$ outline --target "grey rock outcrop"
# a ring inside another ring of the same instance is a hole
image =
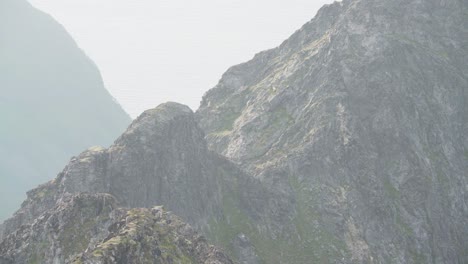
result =
[[[325,6],[318,15],[278,48],[260,53],[252,61],[230,68],[216,87],[206,94],[195,116],[187,107],[172,102],[142,114],[110,148],[93,148],[74,158],[56,179],[29,192],[20,210],[0,227],[1,261],[26,256],[35,250],[18,251],[14,244],[23,242],[22,230],[32,230],[46,212],[53,212],[68,199],[89,193],[93,197],[113,197],[124,207],[151,207],[162,205],[177,214],[242,263],[467,263],[468,233],[468,138],[468,35],[467,2],[455,0],[348,0]],[[133,220],[127,225],[99,224],[106,232],[94,229],[96,239],[71,254],[74,261],[101,263],[119,256],[118,252],[142,258],[146,253],[158,255],[157,242],[150,239],[141,244],[137,237],[157,237],[159,230],[149,224],[160,215],[158,209],[113,210],[109,212],[121,212],[135,221],[142,220],[143,229],[133,229]],[[204,243],[202,252],[190,256],[219,256],[218,261],[230,261]],[[180,244],[172,251],[180,260],[188,249]],[[50,257],[64,257],[59,253],[50,253]],[[108,243],[98,235],[106,233]],[[175,235],[181,231],[175,226]],[[31,245],[39,245],[35,239]]]
[[[247,234],[257,250],[268,243],[257,238],[266,229],[275,240],[258,252],[265,263],[310,263],[312,259],[324,263],[468,263],[468,195],[468,36],[468,1],[448,0],[347,0],[322,7],[316,17],[277,48],[257,54],[252,61],[230,68],[216,87],[207,93],[197,114],[201,127],[205,130],[210,148],[234,161],[274,192],[283,193],[290,203],[285,213],[289,218],[278,218],[276,210],[267,203],[269,215],[262,216],[266,221],[247,233],[240,224],[230,239],[235,240],[239,233]]]
[[[0,255],[2,263],[145,263],[233,263],[222,251],[210,245],[195,230],[207,230],[209,222],[222,217],[222,193],[233,192],[235,188],[261,188],[257,182],[244,175],[237,167],[208,149],[203,134],[196,123],[194,113],[186,106],[174,103],[167,103],[142,114],[110,148],[93,147],[73,158],[57,178],[28,192],[28,198],[14,216],[0,225]],[[178,213],[197,229],[193,229],[178,218],[153,207],[159,204]],[[238,195],[237,204],[248,196]],[[255,195],[262,194],[255,189]],[[122,207],[127,209],[118,209],[117,204]]]
[[[159,207],[148,209],[139,208],[129,209],[118,208],[115,198],[108,194],[90,194],[80,193],[65,196],[51,209],[46,211],[31,224],[23,226],[7,237],[0,245],[0,263],[5,264],[13,263],[17,264],[28,263],[72,263],[76,264],[93,263],[189,263],[222,264],[233,263],[223,252],[207,243],[205,238],[201,236],[177,217]]]
[[[194,113],[186,106],[175,103],[167,103],[144,113],[136,119],[123,135],[109,148],[94,147],[73,158],[57,178],[28,192],[28,198],[14,216],[0,225],[0,240],[4,239],[14,244],[22,241],[20,236],[10,236],[37,222],[46,212],[53,211],[68,197],[87,193],[94,194],[106,193],[113,196],[123,208],[151,208],[157,205],[163,205],[200,231],[208,232],[211,223],[224,221],[225,207],[252,218],[258,217],[259,213],[263,211],[261,201],[266,198],[275,196],[261,186],[260,182],[246,175],[232,163],[208,149],[203,133],[196,123]],[[85,254],[82,259],[101,263],[101,258],[96,259]],[[54,250],[47,259],[58,256],[59,252]],[[22,255],[21,259],[30,260],[32,255]],[[99,240],[99,236],[92,235],[92,240]],[[35,246],[38,240],[30,243]],[[138,254],[132,251],[127,254]],[[76,245],[69,248],[75,250]]]
[[[214,191],[217,181],[215,167],[209,165],[210,157],[217,158],[216,154],[209,152],[204,141],[202,132],[197,126],[193,117],[193,113],[188,107],[174,103],[167,103],[142,114],[110,148],[94,147],[73,158],[56,179],[28,192],[28,198],[23,204],[21,209],[10,219],[4,222],[5,234],[11,233],[21,225],[30,223],[43,212],[53,207],[63,195],[86,192],[91,193],[108,193],[114,195],[124,206],[133,207],[150,207],[160,204],[164,204],[169,208],[180,208],[179,212],[188,219],[201,219],[211,210],[209,206],[219,200],[218,193]]]

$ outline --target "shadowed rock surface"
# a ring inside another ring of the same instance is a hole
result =
[[[70,157],[93,145],[110,145],[125,129],[130,124],[131,119],[114,100],[104,87],[102,79],[97,68],[78,46],[61,25],[48,15],[34,8],[25,0],[1,0],[0,5],[0,127],[0,222],[10,216],[20,205],[27,191],[41,183],[51,180],[56,173],[65,166]]]
[[[323,263],[468,263],[468,195],[468,37],[468,2],[456,0],[348,0],[324,6],[316,17],[277,48],[257,54],[252,61],[230,68],[216,87],[207,93],[197,114],[201,127],[205,130],[210,148],[234,161],[273,192],[285,194],[290,202],[284,214],[266,202],[268,215],[262,215],[263,223],[242,221],[236,224],[218,226],[230,236],[215,235],[218,242],[228,247],[243,233],[252,242],[264,263],[310,263],[311,259]]]
[[[98,147],[92,148],[73,158],[68,165],[56,179],[28,192],[28,198],[12,218],[0,225],[0,239],[12,240],[12,244],[22,241],[19,236],[7,237],[29,225],[33,225],[46,212],[52,210],[68,197],[85,193],[107,193],[114,196],[122,206],[130,208],[144,207],[149,208],[160,204],[179,215],[186,221],[201,231],[209,230],[211,224],[222,220],[224,215],[223,204],[228,203],[232,209],[255,218],[263,209],[259,202],[273,196],[254,179],[247,176],[234,165],[208,149],[203,134],[196,123],[194,114],[188,107],[175,103],[167,103],[144,113],[136,119],[123,135],[108,149]],[[106,261],[85,254],[81,259],[89,261]],[[137,251],[125,251],[125,254],[141,254]],[[57,257],[58,251],[54,251],[48,258]],[[64,220],[65,224],[77,227],[76,223],[68,223]],[[27,255],[24,259],[31,260],[31,255]],[[75,250],[76,245],[72,245],[69,250]],[[86,221],[78,217],[77,221],[81,222]],[[98,239],[91,234],[93,240]],[[216,255],[217,250],[210,253]],[[66,239],[70,244],[72,239]],[[32,244],[36,246],[37,241]]]
[[[5,239],[0,245],[0,264],[14,263],[18,264],[25,263],[134,263],[190,263],[223,264],[233,263],[224,253],[207,243],[205,238],[196,233],[193,229],[171,213],[164,211],[161,206],[150,209],[122,209],[117,207],[115,198],[107,194],[82,194],[66,195],[51,209],[46,211],[31,224],[23,226]]]
[[[468,87],[467,2],[454,0],[348,0],[324,6],[316,17],[276,49],[260,53],[252,61],[230,68],[217,87],[207,93],[196,116],[185,106],[170,102],[143,113],[109,149],[93,148],[74,158],[56,179],[29,192],[20,210],[0,227],[0,237],[7,246],[22,242],[22,238],[14,235],[41,219],[40,215],[52,210],[67,198],[84,192],[112,194],[125,207],[149,207],[164,205],[226,250],[229,255],[244,263],[466,263],[468,243],[468,173]],[[148,224],[158,215],[148,208],[121,212],[149,229],[134,230],[132,225],[109,228],[109,243],[87,244],[90,249],[75,256],[73,260],[93,263],[120,256],[119,251],[139,258],[159,251],[148,251],[160,242],[130,243],[120,235],[126,232],[133,241],[142,234],[159,236],[158,229]],[[182,260],[186,249],[182,246],[172,250]],[[0,260],[11,258],[13,253],[1,253]]]

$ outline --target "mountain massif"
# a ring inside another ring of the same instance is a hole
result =
[[[306,258],[320,259],[324,263],[346,262],[371,263],[467,263],[468,159],[468,2],[453,0],[398,1],[378,0],[339,1],[321,9],[318,15],[279,47],[259,54],[251,61],[231,68],[223,77],[218,86],[207,93],[198,112],[201,127],[206,131],[210,147],[232,160],[275,192],[284,192],[292,203],[288,206],[290,219],[279,224],[276,215],[263,216],[262,228],[278,240],[270,253],[301,248],[303,258],[298,262],[307,263]],[[272,257],[283,263],[289,263],[289,251],[284,251],[284,258]]]
[[[71,263],[75,264],[94,263],[201,263],[211,264],[233,263],[227,256],[218,249],[208,244],[205,238],[201,236],[177,217],[160,207],[148,209],[139,208],[130,210],[117,207],[115,198],[107,194],[76,194],[62,197],[55,207],[41,215],[33,224],[23,226],[0,244],[0,263]]]
[[[313,19],[277,48],[260,53],[249,62],[232,67],[223,76],[218,85],[206,94],[197,113],[178,103],[168,103],[143,113],[110,148],[92,148],[73,158],[56,179],[29,192],[27,199],[13,217],[0,226],[0,263],[44,263],[80,261],[84,263],[119,263],[124,255],[152,263],[231,263],[230,258],[240,263],[468,263],[468,96],[468,2],[459,0],[345,0],[323,7]],[[162,205],[187,222],[225,252],[209,245],[204,238],[157,205]],[[182,237],[190,242],[180,243]]]
[[[52,178],[66,164],[70,157],[93,145],[110,145],[113,141],[131,122],[130,118],[114,100],[104,87],[99,71],[93,63],[76,44],[63,27],[48,15],[34,8],[25,0],[1,0],[0,5],[0,92],[0,180],[0,219],[3,220],[17,209],[24,197],[26,191]]]
[[[177,218],[161,209],[154,209],[154,205],[163,204],[196,226],[207,229],[208,217],[220,214],[222,194],[233,188],[228,182],[247,185],[250,180],[226,160],[208,149],[201,131],[195,122],[194,114],[188,107],[174,103],[167,103],[142,114],[109,149],[94,147],[73,158],[68,166],[54,180],[28,192],[28,198],[17,213],[0,227],[1,255],[9,263],[51,263],[56,260],[60,263],[124,263],[219,263],[231,263],[228,257],[208,244],[206,240]],[[224,173],[226,178],[226,187],[221,186],[223,178],[218,177]]]

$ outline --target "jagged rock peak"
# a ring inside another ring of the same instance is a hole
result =
[[[200,231],[209,230],[209,223],[222,221],[225,201],[223,197],[229,195],[230,209],[234,206],[240,212],[245,210],[238,204],[249,203],[256,206],[246,210],[245,215],[253,215],[262,210],[262,206],[257,203],[259,197],[267,197],[259,183],[246,175],[232,163],[213,152],[208,150],[203,131],[198,127],[194,114],[188,107],[174,103],[166,103],[144,113],[132,123],[125,133],[109,148],[93,147],[72,158],[70,162],[55,179],[28,192],[28,198],[12,218],[0,225],[0,240],[20,229],[24,225],[31,225],[45,212],[51,210],[67,196],[85,193],[107,193],[112,195],[118,200],[120,205],[129,208],[150,208],[156,205],[163,205]],[[251,201],[252,197],[257,201]]]
[[[304,263],[311,257],[330,263],[467,263],[468,233],[464,219],[468,217],[467,197],[468,161],[468,49],[467,42],[468,30],[468,1],[452,0],[349,0],[328,5],[321,9],[316,17],[295,33],[279,47],[258,54],[252,60],[229,69],[215,88],[207,92],[196,115],[204,131],[210,148],[234,161],[277,193],[284,193],[292,199],[286,212],[295,221],[278,221],[277,226],[291,226],[291,236],[276,233],[276,241],[293,247],[276,247],[260,256],[269,263]],[[274,259],[268,257],[279,250],[285,250],[285,256],[295,255],[294,259],[280,256]],[[262,231],[279,218],[265,214],[268,224],[259,226]],[[327,247],[318,246],[314,241],[327,241]],[[258,237],[244,232],[247,238]],[[294,251],[295,248],[308,248],[303,251]]]
[[[134,122],[134,124],[138,124],[142,122],[142,121],[146,119],[150,119],[156,122],[163,122],[171,120],[180,116],[192,116],[193,112],[188,106],[174,102],[168,102],[160,105],[156,108],[144,111]]]
[[[215,247],[208,244],[205,238],[201,236],[179,218],[159,207],[154,207],[150,209],[140,208],[128,209],[118,208],[115,198],[108,194],[81,194],[66,195],[52,208],[43,213],[32,223],[21,227],[2,241],[0,245],[0,264],[47,263],[72,263],[76,264],[93,263],[188,263],[229,264],[233,263],[224,253]]]
[[[177,103],[169,102],[160,105],[153,109],[148,110],[142,113],[116,141],[113,147],[119,147],[131,143],[136,145],[150,147],[146,144],[151,144],[151,147],[156,147],[155,144],[165,144],[174,138],[178,138],[177,142],[172,142],[177,145],[181,142],[190,145],[189,143],[196,145],[200,148],[203,148],[204,142],[203,138],[204,134],[196,122],[193,111],[187,106]]]

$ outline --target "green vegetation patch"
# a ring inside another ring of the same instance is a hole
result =
[[[72,215],[60,234],[58,239],[60,242],[63,252],[63,256],[67,258],[75,254],[83,252],[87,248],[92,237],[92,230],[101,223],[108,221],[110,213],[113,207],[109,206],[105,206],[105,201],[100,201],[78,197],[75,201],[75,207],[71,209],[74,210]]]
[[[396,220],[396,224],[399,231],[404,235],[408,237],[412,237],[413,235],[413,231],[409,225],[405,222],[403,220],[399,211],[397,211]]]
[[[34,245],[32,250],[30,251],[33,252],[30,258],[29,259],[28,264],[42,264],[45,257],[45,253],[49,245],[49,243],[45,240],[32,244]]]
[[[399,190],[395,188],[388,178],[387,178],[385,179],[384,180],[383,185],[386,192],[389,196],[391,198],[394,200],[398,199],[400,198],[400,194]]]
[[[286,108],[282,107],[277,107],[270,115],[270,119],[268,123],[268,127],[263,130],[259,135],[256,141],[253,152],[255,153],[255,156],[263,155],[266,149],[265,148],[275,137],[275,135],[279,135],[281,131],[283,131],[294,123],[294,119],[288,112]]]
[[[113,254],[113,252],[120,252],[126,255],[135,257],[139,263],[178,263],[183,264],[198,263],[190,254],[189,249],[185,247],[190,243],[186,242],[186,246],[178,240],[180,240],[174,232],[173,228],[161,222],[157,221],[149,210],[143,209],[133,209],[128,212],[126,217],[127,221],[126,226],[113,237],[98,246],[92,253],[93,256],[99,258],[106,255]],[[155,250],[160,251],[156,257]]]
[[[417,252],[410,250],[411,259],[413,260],[413,263],[418,264],[423,264],[428,263],[425,256]]]
[[[233,130],[234,124],[236,120],[240,117],[241,113],[239,112],[237,112],[232,109],[228,109],[221,118],[220,121],[218,132],[222,132],[229,131]]]
[[[237,202],[236,191],[227,192],[223,200],[223,209],[224,217],[221,219],[212,219],[210,222],[209,238],[224,247],[228,254],[235,259],[236,257],[232,243],[236,236],[242,233],[248,236],[254,247],[262,263],[331,263],[348,255],[345,243],[338,239],[315,223],[319,220],[320,215],[310,207],[310,202],[313,201],[313,195],[301,189],[299,184],[296,179],[291,179],[290,184],[296,190],[297,196],[297,212],[293,220],[293,224],[297,231],[292,234],[283,234],[276,239],[272,239],[268,230],[259,230],[254,223],[240,208]]]

